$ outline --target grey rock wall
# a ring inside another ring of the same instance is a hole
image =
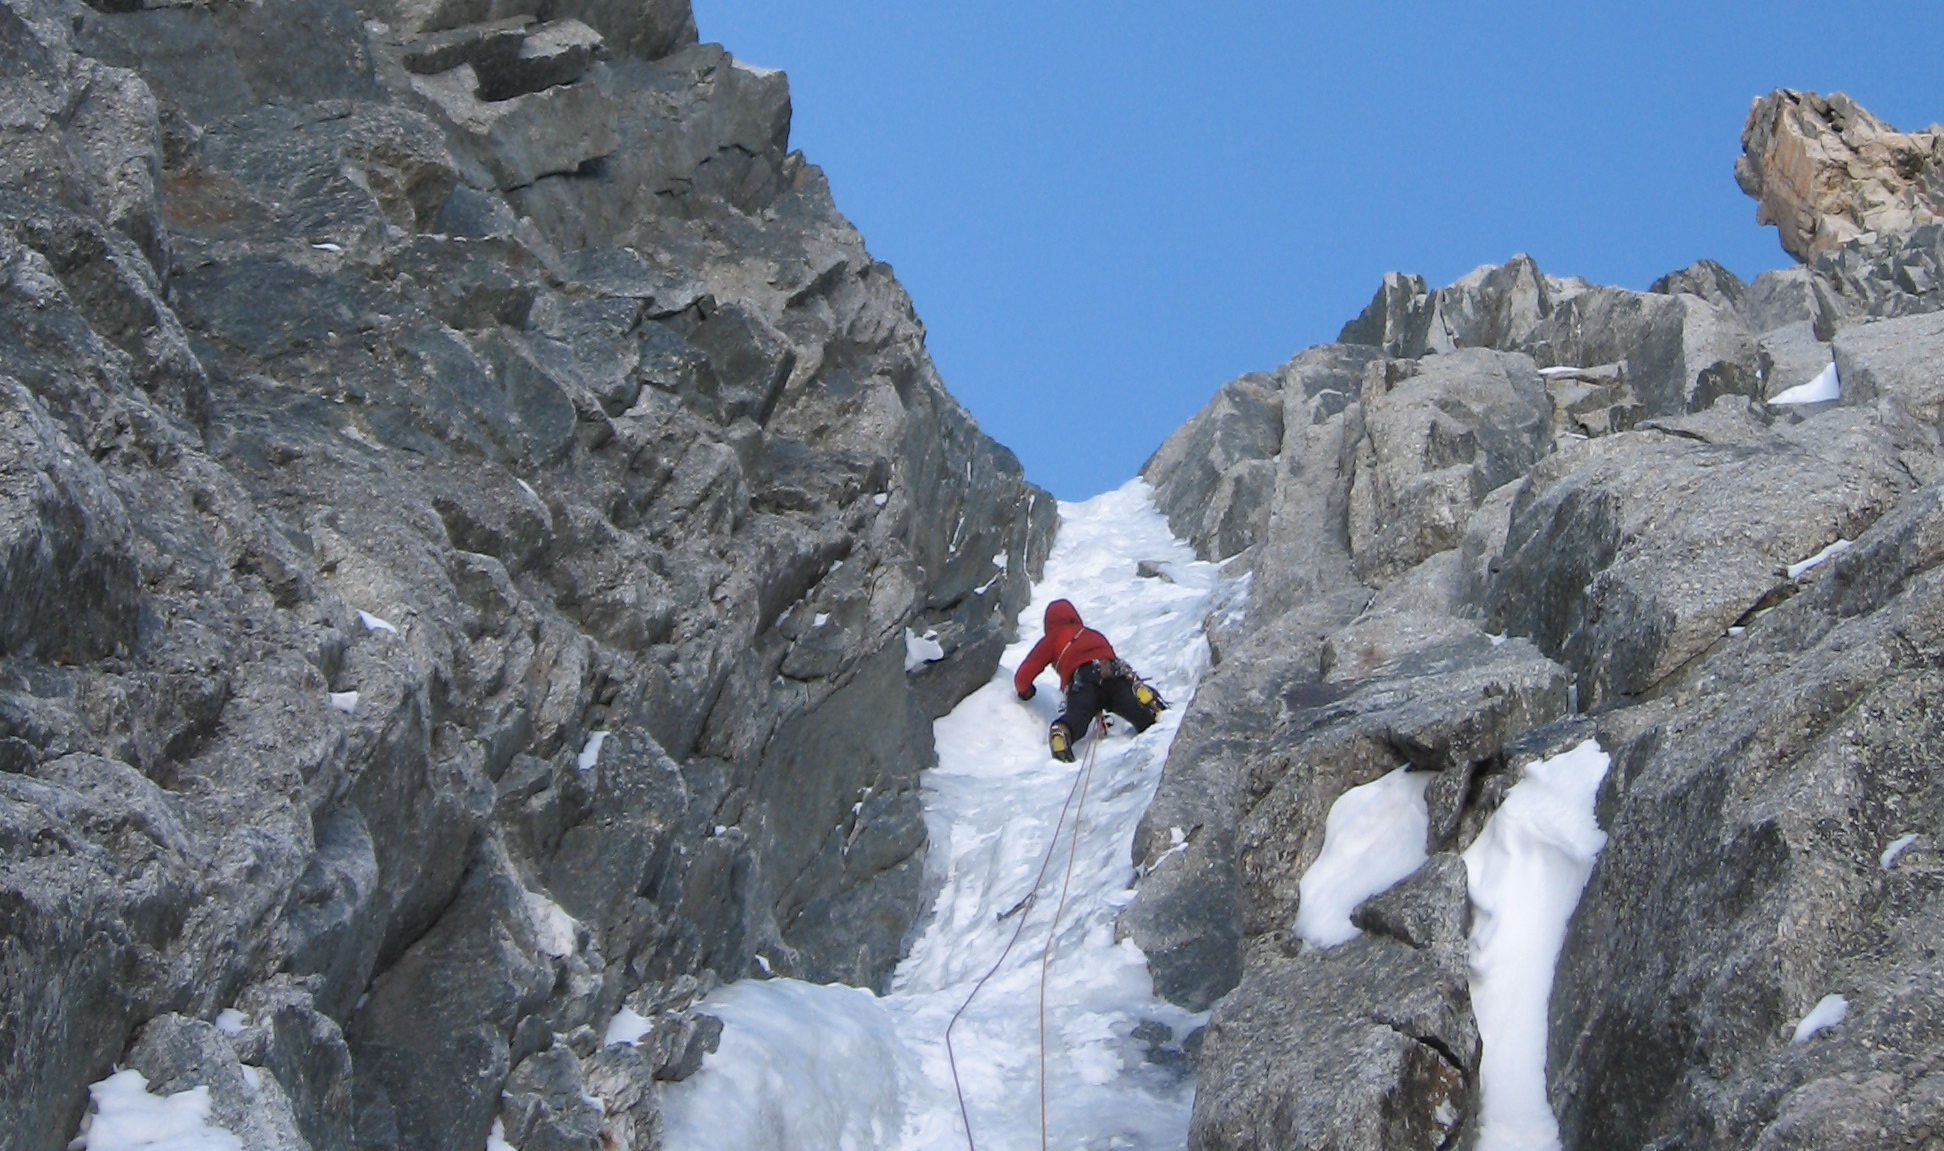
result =
[[[1212,1015],[1202,1042],[1191,1148],[1465,1146],[1478,1139],[1478,1049],[1463,960],[1468,902],[1461,853],[1528,765],[1592,736],[1614,757],[1597,813],[1610,838],[1574,917],[1552,988],[1548,1080],[1565,1147],[1931,1147],[1942,1115],[1933,1069],[1944,1043],[1930,1000],[1938,901],[1930,841],[1944,814],[1931,768],[1938,496],[1943,365],[1931,227],[1833,246],[1812,264],[1745,282],[1704,260],[1639,293],[1546,276],[1525,256],[1439,289],[1394,273],[1337,342],[1226,386],[1143,470],[1176,531],[1251,580],[1247,619],[1223,632],[1132,849],[1141,880],[1119,928],[1146,952],[1159,994]],[[1321,852],[1325,819],[1337,797],[1400,766],[1429,773],[1427,866],[1354,914],[1360,938],[1323,952],[1293,936],[1302,874]],[[1843,1025],[1793,1044],[1795,1023],[1832,992],[1851,1004]],[[1802,407],[1767,402],[1834,366],[1842,398]],[[1885,847],[1913,834],[1909,848],[1886,868]]]
[[[89,1083],[128,1063],[159,1083],[211,1086],[219,1120],[256,1147],[477,1149],[497,1118],[527,1146],[654,1146],[656,1080],[692,1074],[717,1031],[690,1004],[717,982],[774,973],[879,985],[917,915],[925,845],[916,774],[933,761],[929,721],[989,677],[1051,542],[1056,506],[943,390],[906,294],[832,204],[822,173],[788,148],[788,84],[697,40],[687,3],[165,5],[6,0],[0,13],[0,636],[0,1148],[61,1148],[77,1131]],[[603,1048],[605,1022],[626,1002],[654,1025],[640,1047]],[[945,658],[906,673],[905,631],[935,634]]]

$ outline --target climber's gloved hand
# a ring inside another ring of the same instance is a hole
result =
[[[1023,690],[1018,692],[1018,698],[1022,701],[1026,701],[1032,699],[1036,693],[1036,686],[1030,684]]]

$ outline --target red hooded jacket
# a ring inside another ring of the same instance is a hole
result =
[[[1115,652],[1106,637],[1096,630],[1084,626],[1076,608],[1066,599],[1058,599],[1048,605],[1044,619],[1044,634],[1031,650],[1014,676],[1016,692],[1023,696],[1030,693],[1034,679],[1050,664],[1056,668],[1063,692],[1069,685],[1072,675],[1081,666],[1095,660],[1115,658]]]

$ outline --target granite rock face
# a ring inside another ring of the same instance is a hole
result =
[[[1885,234],[1905,234],[1923,226],[1944,222],[1944,129],[1900,133],[1839,92],[1826,98],[1814,93],[1781,88],[1753,102],[1742,137],[1743,152],[1734,169],[1739,186],[1758,202],[1757,223],[1776,225],[1783,248],[1805,263],[1850,241]]]
[[[1465,961],[1470,901],[1460,860],[1529,764],[1592,738],[1612,757],[1596,814],[1609,839],[1573,917],[1551,988],[1548,1087],[1565,1148],[1920,1148],[1936,1143],[1944,1037],[1933,1002],[1940,893],[1931,840],[1944,809],[1924,748],[1934,744],[1944,418],[1937,226],[1920,219],[1928,163],[1908,162],[1902,185],[1871,169],[1821,176],[1801,266],[1744,281],[1704,260],[1638,293],[1549,276],[1523,256],[1438,289],[1394,273],[1337,342],[1225,387],[1145,468],[1175,529],[1250,581],[1245,619],[1224,625],[1132,849],[1140,884],[1119,928],[1146,952],[1159,994],[1212,1015],[1201,1049],[1191,1148],[1472,1146],[1479,1136],[1479,1048]],[[1352,915],[1358,938],[1320,950],[1293,935],[1303,873],[1319,855],[1330,806],[1346,791],[1401,767],[1428,773],[1426,866]],[[1751,151],[1766,214],[1810,128],[1851,167],[1930,138],[1894,139],[1853,105],[1792,96],[1762,102],[1782,123]],[[1849,1003],[1844,1023],[1796,1043],[1796,1024],[1831,993]],[[1831,370],[1840,398],[1807,404],[1769,402]]]
[[[496,1119],[525,1146],[654,1146],[656,1081],[691,1074],[718,1031],[689,1007],[715,983],[770,972],[879,985],[917,915],[926,845],[916,778],[933,759],[929,721],[989,677],[1051,541],[1056,507],[943,389],[907,296],[838,212],[819,171],[788,148],[788,84],[697,41],[687,3],[405,3],[172,6],[5,0],[0,9],[0,618],[0,1148],[61,1148],[77,1131],[91,1083],[122,1062],[159,1083],[211,1087],[219,1121],[256,1147],[477,1149]],[[605,1026],[625,1002],[651,1024],[640,1046],[603,1047]],[[905,630],[935,635],[945,657],[906,672]]]

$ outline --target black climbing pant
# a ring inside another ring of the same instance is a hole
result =
[[[1075,741],[1083,737],[1104,708],[1129,722],[1137,733],[1144,731],[1156,721],[1156,714],[1140,702],[1135,693],[1136,684],[1132,675],[1116,665],[1118,661],[1099,660],[1083,665],[1075,671],[1065,696],[1065,709],[1054,723],[1066,724]]]

